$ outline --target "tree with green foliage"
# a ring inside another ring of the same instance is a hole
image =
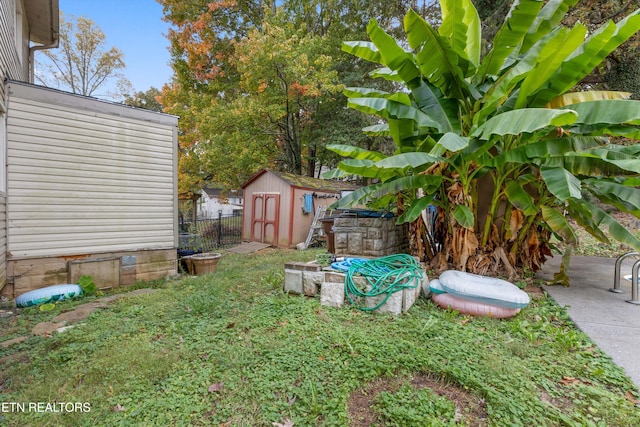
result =
[[[617,22],[608,21],[591,33],[580,22],[569,28],[559,24],[575,0],[516,0],[484,56],[481,50],[481,21],[471,0],[441,0],[442,22],[437,30],[412,10],[403,17],[407,40],[398,42],[372,19],[367,28],[370,41],[344,42],[344,51],[381,66],[372,76],[397,83],[401,87],[393,92],[361,87],[345,89],[349,107],[377,117],[381,122],[365,132],[391,136],[396,146],[393,156],[348,145],[334,145],[329,147],[347,158],[329,176],[357,175],[379,181],[340,200],[339,208],[362,202],[377,207],[395,205],[400,222],[411,222],[412,242],[416,254],[440,268],[452,267],[481,274],[504,272],[513,278],[519,269],[537,271],[551,253],[552,236],[569,245],[566,255],[577,238],[571,220],[604,242],[606,229],[613,238],[640,251],[640,240],[616,221],[600,203],[640,217],[640,144],[620,145],[610,137],[640,138],[640,102],[627,99],[631,94],[611,91],[571,92],[573,88],[611,53],[640,29],[640,9]],[[566,257],[555,280],[566,284]],[[438,208],[435,224],[426,215],[429,204]]]
[[[346,108],[346,98],[335,94],[336,81],[351,85],[362,85],[365,73],[373,67],[365,61],[356,60],[339,50],[344,38],[358,38],[366,36],[366,22],[374,16],[383,17],[379,23],[395,35],[402,17],[413,1],[390,2],[378,0],[363,3],[346,0],[327,2],[323,0],[311,1],[289,0],[281,2],[261,1],[235,2],[200,0],[161,0],[166,20],[172,24],[169,37],[175,75],[172,83],[163,88],[162,101],[166,111],[180,116],[180,186],[183,193],[196,191],[205,181],[212,180],[227,187],[236,187],[262,167],[272,167],[311,175],[323,165],[335,165],[338,160],[336,154],[325,149],[327,143],[349,142],[372,149],[379,149],[388,139],[372,135],[364,135],[356,129],[373,123],[370,117]],[[276,75],[289,89],[286,93],[272,84],[259,91],[258,74],[274,75],[276,62],[287,64],[286,82]],[[308,62],[322,60],[321,69],[314,65],[313,72],[304,76],[299,70],[293,73],[295,62],[286,55],[303,54]],[[250,52],[255,57],[246,57],[252,43],[274,46],[267,36],[270,32],[279,38],[277,49]],[[296,85],[303,85],[302,97],[294,96]],[[381,81],[381,87],[391,89],[392,83]],[[293,120],[283,128],[283,117]],[[427,13],[429,2],[419,5]],[[291,108],[297,103],[303,103],[298,111]],[[284,117],[279,113],[288,109]],[[276,90],[281,91],[276,101]],[[309,92],[312,85],[318,86]]]
[[[154,87],[152,87],[144,92],[140,91],[135,93],[124,96],[124,104],[135,107],[149,110],[159,112],[163,112],[163,107],[159,100],[161,94],[160,90]]]

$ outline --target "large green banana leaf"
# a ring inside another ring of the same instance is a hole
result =
[[[550,77],[561,65],[566,58],[571,54],[583,43],[587,28],[581,24],[577,24],[570,30],[564,31],[560,31],[555,39],[551,42],[546,44],[540,52],[538,56],[538,61],[535,67],[535,72],[530,72],[522,82],[514,108],[522,108],[527,105],[530,105],[529,101],[536,93],[539,89],[547,84]]]
[[[349,157],[355,159],[368,159],[374,161],[383,160],[386,156],[381,153],[376,151],[368,150],[358,147],[344,144],[328,144],[326,148],[340,155],[345,157]]]
[[[603,127],[613,125],[627,125],[640,126],[640,101],[620,99],[613,100],[600,100],[575,103],[559,109],[568,109],[574,111],[579,115],[575,123],[577,129],[581,125],[595,126],[602,125]],[[577,132],[570,127],[570,132]]]
[[[557,96],[567,92],[586,76],[620,45],[640,29],[640,8],[633,13],[617,23],[610,22],[602,26],[586,39],[582,45],[571,55],[567,58],[559,69],[552,74],[548,80],[546,90],[541,90],[531,102],[530,106],[540,106],[544,105]]]
[[[614,206],[623,211],[631,213],[636,217],[640,217],[640,189],[601,178],[590,178],[582,181],[583,188],[588,189],[591,193],[596,195],[599,199],[609,204]]]
[[[450,40],[452,48],[457,52],[459,56],[470,62],[471,66],[465,76],[468,77],[479,66],[481,50],[481,22],[477,11],[470,0],[443,0],[440,2],[442,14],[442,23],[438,29],[440,35]]]
[[[622,225],[608,213],[596,205],[585,201],[584,203],[589,206],[595,223],[600,230],[605,226],[606,226],[611,237],[619,242],[627,245],[637,251],[640,251],[640,239],[639,239]]]
[[[380,63],[387,66],[390,69],[396,71],[403,81],[410,83],[420,77],[420,72],[413,60],[413,56],[410,52],[406,52],[403,48],[398,45],[396,40],[379,27],[376,21],[372,19],[367,27],[367,32],[371,40],[376,46],[380,54],[381,59]]]
[[[486,140],[490,139],[494,135],[499,136],[529,134],[549,129],[549,128],[566,126],[575,122],[578,118],[578,114],[570,110],[555,109],[530,109],[511,110],[495,116],[485,122],[472,133],[472,136]]]
[[[481,65],[476,74],[476,81],[480,82],[484,81],[487,75],[499,75],[505,64],[505,60],[521,45],[522,41],[530,29],[532,24],[535,20],[543,2],[539,0],[517,0],[513,4],[503,25],[496,35],[493,41],[491,50],[484,58]]]
[[[484,122],[488,117],[496,112],[501,105],[506,104],[507,100],[512,92],[517,91],[518,84],[528,76],[535,68],[539,60],[541,53],[546,49],[553,46],[564,37],[564,30],[557,28],[545,36],[530,49],[507,71],[502,74],[495,83],[491,86],[482,99],[482,106],[473,118],[474,126],[478,126]],[[515,104],[515,97],[512,103]]]
[[[459,99],[463,99],[471,90],[464,77],[460,62],[463,61],[451,47],[447,39],[441,36],[421,17],[411,9],[405,16],[404,24],[409,44],[416,52],[416,59],[423,76],[432,84],[440,89],[445,96]]]
[[[351,207],[354,205],[365,204],[371,200],[376,199],[386,194],[394,194],[405,191],[420,188],[425,189],[425,193],[432,193],[436,191],[442,183],[442,176],[420,174],[397,178],[388,182],[375,184],[360,188],[350,193],[333,204],[331,208],[342,209]]]
[[[429,205],[434,203],[434,194],[429,193],[423,197],[415,199],[405,211],[398,219],[396,223],[414,222],[412,221],[416,220]]]
[[[513,180],[507,183],[505,187],[505,193],[509,202],[522,211],[526,215],[535,215],[539,210],[532,196],[527,192],[519,181]]]
[[[576,199],[570,198],[563,207],[567,212],[569,217],[576,221],[577,224],[590,234],[603,243],[609,243],[609,240],[606,234],[598,226],[594,220],[592,213],[590,204],[587,203],[585,199]]]
[[[520,52],[525,52],[543,36],[558,26],[571,6],[575,5],[580,0],[549,0],[538,14],[524,39],[520,48]]]
[[[566,169],[557,167],[547,167],[545,166],[540,169],[541,176],[549,191],[560,201],[565,201],[570,198],[581,198],[582,194],[581,181]]]
[[[385,119],[404,119],[412,121],[419,127],[436,129],[443,133],[445,129],[441,129],[441,124],[434,120],[424,112],[412,106],[406,105],[400,102],[395,101],[383,98],[348,98],[348,105],[349,107],[367,114],[372,114]]]
[[[431,150],[429,154],[436,156],[440,156],[444,155],[448,151],[454,153],[458,152],[464,149],[469,145],[470,139],[467,137],[463,137],[455,133],[449,132],[442,136]]]
[[[355,56],[368,61],[375,63],[382,63],[382,57],[380,53],[374,43],[365,41],[346,41],[342,43],[342,50]]]
[[[561,236],[564,241],[570,244],[577,243],[577,236],[565,216],[554,207],[544,205],[539,208],[541,208],[542,216],[545,221],[554,232]]]
[[[417,84],[412,85],[411,90],[417,107],[439,124],[438,128],[440,132],[460,131],[460,126],[459,121],[457,116],[458,112],[458,108],[457,103],[453,103],[437,95],[434,89],[420,78]]]

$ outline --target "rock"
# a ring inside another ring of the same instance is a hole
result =
[[[8,310],[0,309],[0,318],[7,318],[15,315],[16,314],[12,311]]]
[[[22,342],[28,339],[29,338],[25,336],[21,336],[19,337],[18,337],[8,340],[2,342],[1,345],[4,348],[6,348],[14,344],[17,344]]]

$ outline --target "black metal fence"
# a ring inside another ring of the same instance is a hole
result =
[[[218,218],[198,220],[195,223],[191,222],[181,221],[179,225],[180,239],[178,250],[186,254],[190,253],[209,252],[219,248],[235,245],[241,243],[242,215],[223,215],[219,213]]]

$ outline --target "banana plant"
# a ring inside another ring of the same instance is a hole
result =
[[[379,117],[379,124],[363,130],[367,133],[390,136],[397,148],[391,156],[350,146],[332,144],[329,148],[347,158],[326,176],[360,175],[375,182],[340,200],[335,207],[348,207],[356,204],[383,205],[393,201],[398,210],[398,222],[409,222],[414,253],[439,268],[453,266],[459,270],[515,276],[524,270],[537,271],[552,253],[553,237],[569,249],[555,280],[568,285],[566,270],[578,225],[602,241],[610,237],[640,252],[640,240],[611,216],[603,206],[609,205],[640,218],[640,144],[640,101],[631,100],[629,93],[607,91],[573,92],[573,88],[619,46],[640,30],[640,8],[619,22],[608,22],[591,34],[580,22],[568,29],[560,21],[577,0],[516,0],[485,55],[481,51],[481,22],[471,0],[440,0],[442,24],[436,29],[411,9],[404,18],[405,40],[397,41],[372,20],[367,28],[370,41],[344,41],[343,51],[381,66],[370,77],[391,80],[399,90],[390,93],[367,88],[347,88],[348,107]],[[438,208],[435,227],[427,227],[425,211],[430,205]]]

